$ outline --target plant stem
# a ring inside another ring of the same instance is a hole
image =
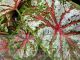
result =
[[[16,10],[19,15],[22,21],[22,16],[18,9],[16,9]]]

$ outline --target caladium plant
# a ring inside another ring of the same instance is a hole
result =
[[[80,51],[79,53],[80,49],[80,38],[79,40],[80,32],[79,28],[80,20],[80,10],[75,9],[77,8],[72,8],[70,3],[66,1],[64,4],[62,3],[58,0],[46,0],[47,9],[47,13],[48,12],[50,13],[48,14],[49,18],[46,16],[42,16],[44,15],[40,14],[36,16],[34,16],[35,19],[43,21],[45,26],[47,26],[47,30],[46,28],[40,28],[42,32],[41,34],[40,31],[38,33],[42,40],[42,44],[41,45],[42,49],[46,52],[46,50],[51,57],[51,54],[54,58],[52,59],[59,60],[76,60],[74,59],[79,60],[80,58]],[[43,11],[42,13],[44,13]]]
[[[15,20],[13,16],[16,10],[17,12],[19,7],[19,6],[21,2],[21,0],[7,0],[9,1],[5,0],[1,0],[0,3],[0,26],[1,24],[0,29],[0,34],[9,34],[7,33],[9,29],[8,28],[8,27],[14,25],[12,23],[13,21],[11,20]],[[11,27],[12,28],[14,29],[15,28]]]
[[[5,51],[7,54],[12,56],[15,60],[19,60],[18,58],[22,59],[23,58],[27,58],[31,56],[31,57],[37,55],[37,51],[39,50],[38,47],[39,47],[43,50],[45,54],[49,56],[51,59],[52,60],[79,60],[80,58],[80,10],[75,8],[70,2],[71,1],[55,0],[40,0],[42,1],[35,0],[31,0],[31,5],[27,7],[26,4],[27,6],[26,2],[23,6],[22,5],[19,11],[18,6],[20,5],[21,1],[25,1],[25,2],[29,0],[1,0],[0,6],[1,16],[3,15],[5,16],[6,14],[7,20],[14,20],[18,21],[17,23],[19,24],[15,31],[16,33],[17,34],[12,33],[12,35],[6,35],[6,40],[2,39],[1,38],[0,45],[0,51]],[[13,14],[9,13],[11,11],[17,11],[17,14],[20,16],[17,16],[14,18]],[[8,3],[11,1],[13,3]],[[21,8],[24,7],[26,8]]]
[[[1,14],[0,15],[1,15],[5,14],[9,12],[17,9],[21,1],[22,0],[7,0],[9,1],[5,0],[1,0],[0,3],[0,10]]]

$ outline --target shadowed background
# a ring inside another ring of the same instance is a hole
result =
[[[74,2],[80,5],[80,0],[71,0]]]

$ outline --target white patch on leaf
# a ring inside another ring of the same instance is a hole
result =
[[[72,21],[76,21],[80,19],[80,10],[72,9],[74,10],[71,10],[68,14],[67,12],[62,20],[61,25],[65,25],[71,22]]]
[[[46,1],[48,4],[50,8],[52,4],[52,0],[46,0]]]
[[[39,30],[38,31],[38,35],[41,39],[46,41],[46,40],[50,41],[52,39],[53,33],[53,29],[50,27],[45,27]]]
[[[15,3],[14,0],[2,0],[2,3],[6,5],[13,6],[14,6]]]
[[[31,21],[27,23],[29,24],[28,25],[32,30],[36,30],[36,27],[39,27],[40,24],[42,24],[42,21]]]
[[[14,0],[3,0],[0,2],[0,11],[4,10],[6,11],[1,12],[0,15],[1,16],[6,13],[10,11],[10,9],[13,9],[15,5],[15,4]],[[1,6],[2,5],[10,5],[8,6]],[[9,10],[6,10],[7,9]]]

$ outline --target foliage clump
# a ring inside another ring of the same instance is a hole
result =
[[[8,57],[13,60],[13,59],[16,60],[35,60],[35,57],[38,60],[42,59],[45,60],[78,60],[80,59],[80,26],[80,12],[79,7],[77,10],[77,5],[71,2],[72,1],[60,0],[1,0],[0,3],[0,53],[1,59],[8,59]]]

